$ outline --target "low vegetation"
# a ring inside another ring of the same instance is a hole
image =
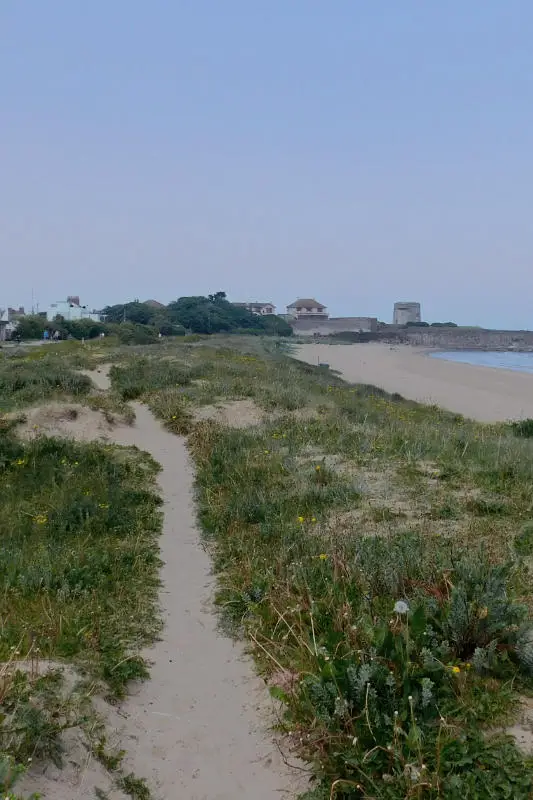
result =
[[[74,658],[95,676],[106,680],[113,690],[120,694],[129,679],[146,671],[143,663],[134,653],[153,635],[158,563],[156,543],[160,522],[154,484],[156,465],[145,457],[120,458],[111,447],[101,444],[80,444],[66,440],[42,437],[23,443],[6,430],[0,436],[1,493],[0,524],[0,563],[2,638],[0,642],[0,660],[7,661],[15,651],[22,655],[36,651],[44,658]]]
[[[39,436],[26,443],[15,436],[10,423],[0,422],[0,627],[0,787],[5,796],[21,768],[31,759],[51,759],[61,764],[61,735],[68,728],[82,724],[88,712],[88,690],[63,695],[61,675],[65,664],[74,663],[77,675],[110,695],[121,698],[130,679],[146,677],[148,671],[139,651],[156,636],[159,625],[157,602],[159,560],[157,541],[161,520],[155,485],[156,465],[148,457],[102,444],[84,444]],[[57,670],[43,676],[37,667],[41,660],[57,665]]]
[[[314,763],[316,783],[307,798],[430,798],[531,797],[531,762],[502,731],[513,715],[519,695],[530,691],[533,672],[533,633],[531,605],[533,450],[529,441],[515,437],[513,426],[482,426],[435,408],[422,407],[367,386],[350,387],[323,370],[288,361],[281,353],[248,344],[240,349],[208,346],[168,348],[169,363],[149,359],[114,368],[112,376],[118,391],[144,398],[171,429],[190,433],[189,444],[197,466],[199,517],[220,579],[218,601],[225,621],[235,633],[247,637],[273,694],[286,704],[285,726],[296,751]],[[268,416],[251,428],[237,430],[206,420],[193,424],[196,407],[251,398]]]
[[[283,703],[287,747],[309,761],[314,779],[305,800],[356,800],[531,798],[531,760],[504,731],[516,715],[517,702],[533,689],[533,638],[531,579],[533,560],[533,444],[527,432],[510,425],[479,425],[439,409],[419,406],[371,387],[347,385],[329,371],[288,360],[277,341],[229,337],[110,351],[112,387],[123,401],[144,400],[171,431],[186,435],[196,467],[198,517],[219,578],[217,601],[225,628],[247,640],[273,695]],[[7,545],[3,582],[9,589],[2,612],[8,660],[13,646],[75,659],[120,694],[133,669],[141,674],[145,666],[133,656],[155,630],[157,500],[146,484],[153,480],[154,464],[118,458],[115,450],[42,439],[23,446],[7,429],[3,435],[1,538]],[[209,411],[229,402],[238,418],[239,406],[258,409],[248,424],[221,424]],[[132,777],[130,782],[141,797],[145,787]],[[124,617],[134,603],[138,603],[132,619]]]
[[[0,413],[8,411],[18,407],[64,395],[74,398],[78,398],[88,395],[92,387],[90,379],[64,364],[61,359],[42,358],[38,359],[27,359],[23,357],[17,359],[11,358],[0,360]]]
[[[516,426],[482,426],[435,408],[422,407],[367,386],[350,387],[327,372],[287,360],[278,350],[248,343],[239,347],[168,347],[166,361],[149,357],[114,367],[111,377],[119,393],[144,398],[172,431],[187,432],[196,464],[200,520],[220,579],[218,600],[226,625],[248,639],[272,693],[286,704],[285,725],[295,749],[315,765],[316,784],[307,798],[430,798],[531,797],[531,763],[501,731],[512,717],[520,694],[530,692],[533,673],[533,632],[531,608],[533,449]],[[238,430],[205,419],[194,424],[195,409],[202,405],[251,399],[267,414],[252,427]]]

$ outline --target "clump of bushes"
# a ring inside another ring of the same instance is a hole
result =
[[[517,436],[525,438],[529,438],[533,437],[533,418],[528,418],[523,420],[515,421],[510,423],[513,433]]]

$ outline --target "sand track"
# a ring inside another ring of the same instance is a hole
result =
[[[118,426],[107,439],[123,446],[134,446],[149,453],[162,466],[159,481],[164,503],[164,523],[161,541],[161,556],[163,560],[161,602],[165,624],[161,640],[144,654],[151,663],[151,678],[135,687],[112,720],[120,720],[119,742],[127,752],[123,769],[146,779],[155,800],[270,800],[295,797],[303,788],[300,774],[286,766],[268,728],[272,721],[272,709],[265,686],[254,674],[250,661],[244,657],[243,649],[218,632],[216,617],[211,606],[213,587],[209,557],[201,547],[193,507],[193,472],[183,440],[164,430],[145,406],[135,403],[136,422],[132,427]],[[95,764],[94,781],[88,764],[77,788],[65,779],[60,771],[54,771],[53,792],[30,776],[32,789],[43,791],[43,800],[71,800],[75,798],[93,798],[95,782],[101,774],[101,768]],[[109,382],[105,372],[90,375],[101,390],[108,389]]]

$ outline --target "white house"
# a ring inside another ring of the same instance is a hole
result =
[[[94,321],[101,321],[101,316],[98,312],[90,311],[88,307],[80,304],[80,300],[79,296],[70,296],[65,300],[61,300],[51,304],[46,313],[48,321],[54,321],[57,316],[61,316],[65,321],[77,321],[87,319]]]
[[[329,315],[326,307],[314,299],[312,298],[303,298],[295,301],[291,304],[287,306],[287,315],[293,318],[299,319],[313,317],[311,318],[327,319]]]

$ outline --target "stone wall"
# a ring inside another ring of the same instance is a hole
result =
[[[503,331],[472,328],[409,328],[396,332],[393,336],[414,345],[439,348],[445,350],[459,349],[464,350],[533,350],[533,331]],[[387,338],[387,331],[382,331],[382,337]]]
[[[377,331],[377,318],[361,317],[349,317],[337,318],[331,317],[328,319],[319,319],[303,318],[295,320],[290,323],[296,335],[319,335],[326,336],[330,334],[342,332],[373,332]]]

